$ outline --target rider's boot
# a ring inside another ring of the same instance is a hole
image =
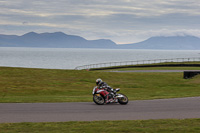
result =
[[[106,104],[110,103],[109,100],[109,96],[107,94],[105,97],[105,102]]]

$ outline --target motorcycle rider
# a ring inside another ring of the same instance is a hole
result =
[[[96,80],[96,84],[99,88],[100,89],[104,89],[108,92],[110,93],[107,95],[105,95],[106,104],[107,103],[108,103],[112,101],[113,101],[114,91],[112,87],[108,86],[108,84],[107,83],[102,81],[103,80],[99,78]]]

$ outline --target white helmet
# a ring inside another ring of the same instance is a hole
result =
[[[103,83],[102,79],[98,78],[96,81],[96,85],[99,85],[102,81]]]

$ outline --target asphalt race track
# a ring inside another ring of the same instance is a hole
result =
[[[136,120],[159,119],[163,119],[174,118],[178,119],[191,118],[200,118],[200,97],[192,97],[188,98],[163,99],[157,100],[146,100],[130,101],[127,105],[113,104],[101,105],[97,105],[91,102],[69,103],[0,103],[0,123],[4,123],[27,122],[53,122],[76,121],[87,121],[110,120]]]

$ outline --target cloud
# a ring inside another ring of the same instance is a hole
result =
[[[148,1],[150,0],[144,0],[140,1],[136,0],[130,0],[126,1],[122,0],[103,0],[99,1],[93,0],[54,0],[48,1],[50,0],[42,0],[44,1],[37,0],[31,1],[33,0],[16,0],[18,1],[7,0],[0,3],[5,3],[0,5],[1,8],[5,8],[8,9],[8,12],[17,13],[28,14],[32,14],[36,15],[39,14],[43,14],[44,16],[57,15],[73,15],[96,16],[102,15],[123,14],[131,14],[141,16],[155,16],[162,15],[170,13],[180,13],[199,14],[200,8],[200,1],[192,0],[188,1],[184,0],[168,0],[164,1],[156,0],[151,0],[151,2]]]
[[[141,36],[151,37],[152,36],[167,36],[165,37],[172,36],[189,36],[187,35],[193,36],[200,37],[200,29],[183,29],[173,30],[165,29],[161,29],[159,30],[150,30],[143,32],[138,32],[138,35]]]
[[[48,32],[61,31],[70,34],[74,34],[82,36],[88,39],[108,38],[118,43],[131,42],[136,42],[151,36],[159,35],[182,34],[189,34],[199,36],[200,24],[200,1],[194,0],[167,0],[163,1],[159,0],[144,0],[140,1],[136,0],[81,0],[32,0],[0,0],[0,32],[13,33],[19,34],[31,31],[42,32]],[[13,29],[14,33],[11,29]]]

